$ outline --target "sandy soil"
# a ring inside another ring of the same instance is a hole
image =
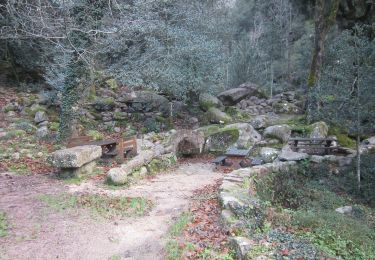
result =
[[[107,259],[112,256],[119,256],[123,259],[163,259],[163,251],[169,227],[180,213],[186,210],[194,190],[213,183],[221,178],[221,174],[213,171],[212,165],[198,163],[181,165],[171,173],[158,175],[155,179],[144,180],[129,188],[110,190],[95,181],[86,182],[79,185],[67,185],[61,181],[55,180],[47,176],[19,176],[11,174],[0,174],[0,210],[6,212],[11,226],[8,237],[0,238],[0,259]],[[104,193],[119,196],[140,196],[152,200],[156,206],[145,216],[111,221],[98,217],[94,217],[85,210],[73,211],[58,211],[50,209],[37,199],[38,194],[54,194],[62,192],[77,192]]]

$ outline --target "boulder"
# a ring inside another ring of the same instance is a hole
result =
[[[42,111],[38,111],[35,113],[34,122],[38,124],[39,124],[43,122],[48,121],[48,117],[46,113],[47,112]]]
[[[49,134],[49,132],[48,127],[44,125],[44,126],[41,127],[36,130],[36,136],[38,139],[42,139],[46,138]]]
[[[131,103],[131,108],[136,112],[144,112],[144,113],[157,111],[162,113],[162,115],[166,117],[170,115],[170,103],[168,99],[163,96],[162,96],[150,91],[135,91],[135,97],[128,103]]]
[[[234,237],[230,238],[230,244],[233,250],[235,251],[236,255],[236,259],[240,260],[244,260],[248,259],[247,255],[250,251],[252,247],[253,242],[249,239],[245,237]]]
[[[199,105],[202,110],[207,111],[208,111],[209,108],[214,107],[221,109],[223,108],[223,105],[221,101],[216,97],[208,93],[202,93],[199,97]]]
[[[321,121],[319,122],[317,122],[311,125],[310,126],[310,127],[312,130],[310,134],[310,138],[326,138],[328,134],[328,126],[325,122]]]
[[[251,118],[250,124],[256,129],[260,129],[265,128],[268,124],[268,117],[265,115],[259,115],[257,116],[252,119]]]
[[[271,126],[266,128],[264,132],[264,137],[276,138],[283,142],[284,143],[286,143],[290,137],[291,133],[291,127],[285,124],[281,125],[277,125]]]
[[[178,130],[171,135],[169,139],[169,147],[168,151],[169,151],[175,154],[180,154],[187,155],[198,154],[202,152],[203,150],[204,145],[205,141],[204,137],[204,133],[200,132],[201,131],[182,130]]]
[[[287,144],[282,150],[280,155],[279,156],[279,160],[282,161],[298,161],[303,160],[309,158],[309,155],[306,153],[294,152]]]
[[[221,153],[226,151],[230,147],[236,144],[239,138],[239,129],[232,127],[228,127],[222,128],[216,125],[207,126],[199,128],[195,131],[203,133],[205,139],[205,143],[204,148],[205,152],[219,152]]]
[[[365,140],[363,142],[364,145],[375,145],[375,136],[371,136],[373,137],[368,138]]]
[[[205,115],[208,121],[212,123],[228,123],[232,122],[232,118],[227,114],[226,113],[221,111],[217,108],[216,107],[212,107],[210,108],[209,108]]]
[[[102,150],[100,146],[90,145],[80,146],[60,150],[56,151],[50,156],[49,160],[54,167],[63,168],[78,168],[96,159],[101,157],[102,153]]]
[[[237,88],[233,88],[225,91],[221,93],[217,96],[220,101],[226,106],[230,106],[235,105],[243,99],[255,93],[254,89],[250,88],[239,87]]]
[[[279,151],[277,149],[266,147],[262,147],[259,153],[259,154],[264,161],[266,163],[270,163],[274,161],[278,156],[279,155]]]
[[[235,124],[231,124],[224,127],[224,131],[226,129],[238,129],[239,135],[238,139],[234,145],[238,148],[248,149],[252,147],[257,143],[261,141],[262,137],[253,127],[251,124],[247,123],[237,123]]]

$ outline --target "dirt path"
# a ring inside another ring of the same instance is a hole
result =
[[[196,163],[182,165],[172,173],[160,175],[153,180],[143,180],[138,184],[127,189],[109,190],[92,182],[87,182],[80,185],[65,185],[61,182],[44,177],[33,176],[29,177],[19,176],[11,178],[0,175],[0,210],[7,212],[12,228],[7,238],[0,239],[0,259],[107,259],[112,256],[119,256],[123,259],[163,259],[163,247],[165,243],[165,236],[174,218],[187,209],[192,192],[221,178],[221,174],[213,172],[212,167],[207,164]],[[123,196],[140,196],[152,200],[155,205],[151,212],[145,216],[116,221],[110,221],[100,218],[94,219],[88,214],[82,211],[75,214],[70,214],[48,210],[42,203],[34,198],[40,194],[60,193],[58,192],[78,192],[101,193]]]

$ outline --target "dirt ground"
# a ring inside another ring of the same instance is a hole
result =
[[[107,259],[114,256],[121,257],[121,259],[164,259],[163,249],[168,231],[174,220],[178,215],[187,210],[193,191],[207,185],[212,184],[222,177],[221,173],[214,172],[212,165],[200,163],[193,163],[181,165],[168,174],[161,174],[151,180],[143,180],[129,188],[109,189],[97,181],[92,180],[76,185],[70,184],[54,179],[47,175],[39,175],[23,176],[7,173],[0,174],[0,210],[6,212],[10,226],[9,234],[4,238],[0,238],[0,259]],[[57,211],[50,208],[36,198],[41,194],[57,194],[62,192],[74,193],[78,192],[108,194],[119,196],[142,197],[153,201],[154,207],[146,216],[128,218],[124,220],[108,220],[101,217],[92,217],[87,210],[67,211]]]

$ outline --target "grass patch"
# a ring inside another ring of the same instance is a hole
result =
[[[182,213],[177,219],[170,229],[169,234],[169,239],[167,243],[165,248],[166,254],[166,259],[171,260],[175,259],[179,259],[182,255],[185,249],[181,247],[177,238],[182,234],[182,232],[189,222],[191,217],[192,216],[188,213]]]
[[[7,236],[8,232],[7,233],[8,228],[8,224],[5,212],[0,212],[0,237],[3,237]]]
[[[18,164],[14,164],[9,167],[9,171],[17,173],[22,174],[28,173],[29,171],[27,164],[23,163],[16,163]]]
[[[95,215],[99,215],[105,218],[110,219],[117,217],[142,216],[148,212],[152,206],[152,202],[138,197],[134,198],[124,197],[113,197],[105,195],[89,194],[74,195],[65,193],[54,195],[42,195],[37,198],[54,210],[61,211],[71,209],[77,209],[81,208],[90,209]]]

